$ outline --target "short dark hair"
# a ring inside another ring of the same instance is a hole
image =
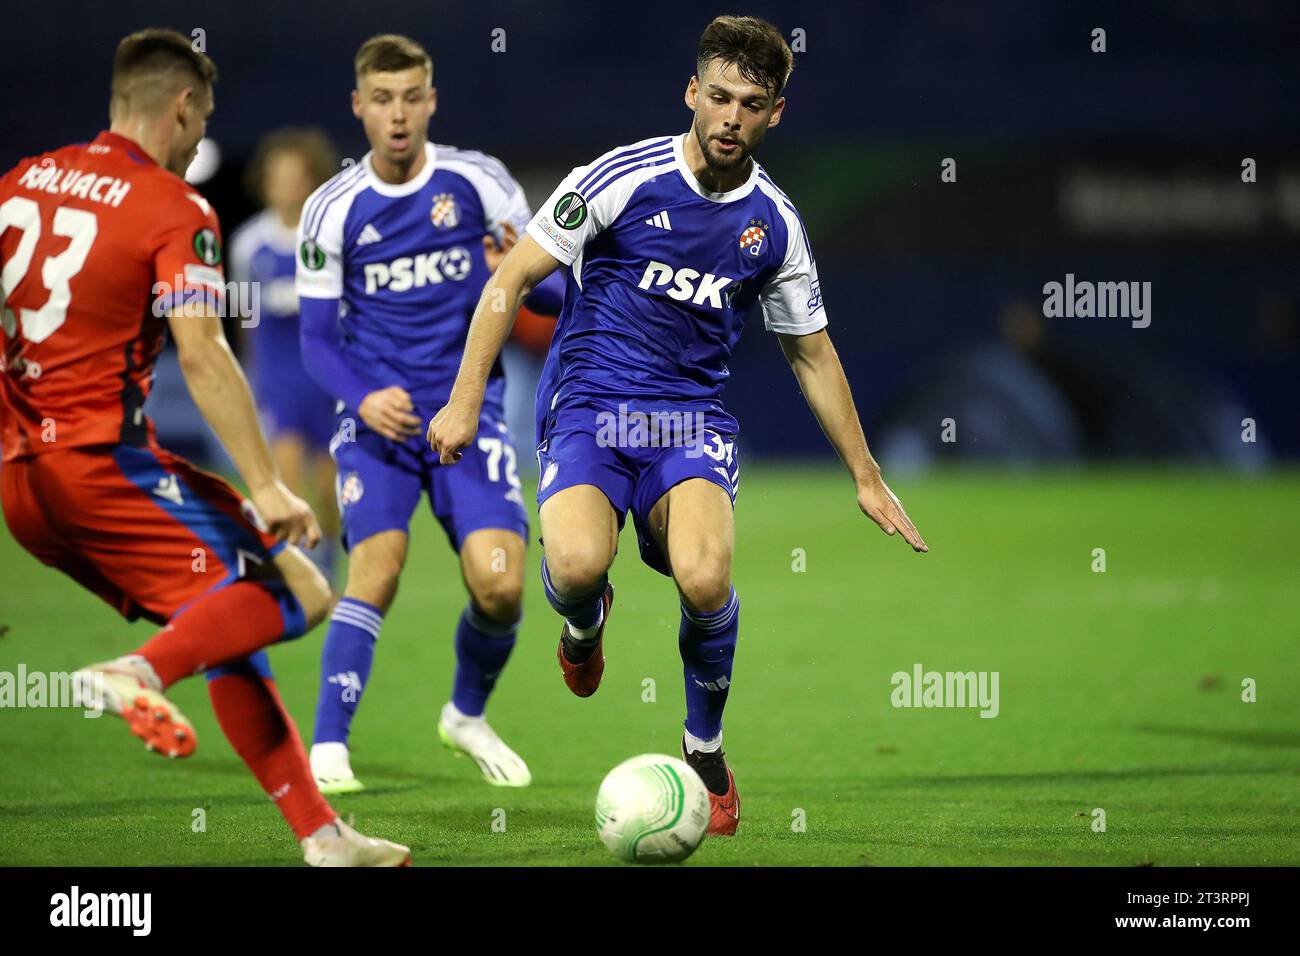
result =
[[[245,185],[249,193],[259,202],[264,202],[263,186],[266,167],[272,156],[284,152],[295,153],[301,156],[307,168],[314,189],[331,178],[337,170],[337,159],[333,146],[324,132],[315,128],[284,127],[268,133],[260,139],[245,174]]]
[[[784,37],[774,25],[761,18],[749,16],[719,16],[708,25],[700,38],[697,56],[697,76],[702,76],[708,64],[714,60],[720,60],[725,64],[735,65],[742,77],[767,89],[775,99],[780,96],[794,67],[793,53]]]
[[[431,57],[419,43],[405,36],[394,34],[381,34],[372,37],[362,44],[354,59],[355,72],[358,79],[365,74],[373,72],[396,72],[421,66],[432,80],[433,66]]]
[[[212,60],[204,53],[194,50],[188,37],[170,29],[152,28],[130,34],[121,40],[115,52],[111,85],[110,115],[142,111],[149,112],[161,107],[166,100],[187,86],[199,88],[209,96],[217,78],[217,70]]]

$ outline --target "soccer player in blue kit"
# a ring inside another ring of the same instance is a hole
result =
[[[420,439],[422,421],[447,400],[479,291],[531,216],[523,191],[500,162],[481,153],[430,144],[426,131],[437,104],[430,57],[420,45],[403,36],[381,35],[364,42],[355,59],[354,115],[362,121],[371,152],[318,189],[306,204],[300,224],[297,273],[304,365],[339,402],[336,433],[331,442],[343,536],[349,555],[347,586],[333,612],[322,652],[321,683],[310,763],[321,790],[331,794],[363,789],[351,768],[348,745],[351,723],[370,672],[381,624],[394,598],[407,547],[409,522],[423,491],[456,552],[470,598],[455,629],[456,669],[451,698],[441,710],[437,731],[445,744],[473,757],[489,784],[525,787],[532,779],[525,762],[499,738],[483,716],[488,698],[511,652],[520,619],[527,524],[513,446],[503,421],[504,381],[499,364],[489,371],[465,461],[455,469],[443,467]],[[529,302],[539,311],[558,312],[563,288],[558,280],[540,287]]]
[[[276,464],[290,489],[308,499],[322,522],[321,543],[307,552],[332,581],[337,523],[333,502],[334,466],[328,455],[328,445],[334,430],[334,402],[308,375],[301,360],[298,316],[299,302],[295,287],[297,230],[305,200],[338,169],[333,148],[324,134],[316,130],[284,128],[265,135],[259,143],[250,166],[249,189],[267,207],[236,230],[230,242],[230,269],[233,279],[258,285],[256,325],[243,330],[243,343],[248,352],[249,377]]]
[[[756,17],[714,19],[700,39],[696,68],[684,95],[694,121],[685,135],[653,138],[613,150],[568,175],[485,286],[449,402],[430,422],[426,438],[444,463],[470,457],[492,368],[521,298],[560,266],[566,267],[567,292],[538,395],[542,578],[549,601],[564,619],[557,655],[565,683],[579,697],[594,694],[604,670],[603,635],[614,597],[607,577],[626,512],[632,510],[643,561],[674,578],[681,602],[679,648],[683,662],[687,708],[682,751],[710,791],[710,834],[734,835],[741,810],[735,781],[722,752],[722,720],[738,633],[739,602],[731,581],[737,424],[719,400],[746,311],[757,301],[820,425],[853,477],[859,508],[888,534],[898,533],[919,553],[928,549],[870,455],[841,364],[826,332],[827,316],[807,235],[792,203],[751,156],[768,129],[778,124],[786,102],[781,95],[793,67],[793,55],[778,29]],[[703,422],[682,440],[667,444],[648,422]]]

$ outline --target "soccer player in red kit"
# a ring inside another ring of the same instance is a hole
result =
[[[7,526],[22,547],[102,597],[130,620],[141,616],[166,626],[131,654],[78,671],[78,686],[102,692],[103,705],[157,752],[178,758],[194,752],[194,728],[163,692],[174,682],[205,670],[212,704],[222,731],[290,824],[310,865],[402,865],[410,860],[407,847],[360,835],[339,820],[315,785],[303,744],[271,677],[263,647],[304,633],[324,617],[331,601],[328,584],[295,544],[314,545],[321,532],[309,507],[282,484],[259,426],[247,383],[225,340],[219,316],[225,287],[218,220],[208,203],[180,178],[193,158],[213,107],[214,65],[177,32],[150,29],[124,38],[115,52],[109,128],[93,140],[22,161],[0,180],[0,314],[3,320],[3,367],[0,376],[0,497]],[[193,399],[231,456],[251,493],[247,502],[228,484],[160,448],[143,409],[166,320]]]

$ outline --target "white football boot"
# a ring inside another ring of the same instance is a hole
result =
[[[123,717],[133,734],[145,742],[147,750],[172,758],[187,757],[196,749],[197,739],[193,725],[161,691],[161,683],[151,665],[140,655],[127,655],[114,660],[90,665],[72,674],[73,685],[86,709],[102,707],[104,711]]]
[[[327,742],[312,745],[309,756],[311,768],[318,788],[322,794],[331,795],[359,792],[365,789],[364,784],[356,778],[350,766],[349,751],[346,744],[338,742]]]
[[[323,827],[300,842],[306,864],[315,867],[396,867],[409,866],[411,861],[409,847],[381,839],[364,836],[336,818],[334,822]]]
[[[531,782],[531,774],[523,759],[505,744],[483,717],[472,717],[462,714],[450,700],[442,709],[438,726],[439,737],[445,745],[460,754],[468,755],[476,761],[485,780],[494,786],[509,787],[527,787]]]

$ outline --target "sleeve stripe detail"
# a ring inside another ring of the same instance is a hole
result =
[[[670,150],[667,155],[657,157],[647,157],[605,179],[601,184],[584,195],[585,200],[589,203],[606,188],[610,185],[624,178],[629,174],[647,169],[660,169],[673,167],[675,161]]]
[[[308,205],[304,213],[303,220],[306,226],[303,233],[314,237],[326,210],[331,203],[361,176],[364,171],[364,163],[357,163],[353,168],[337,176],[334,181],[326,185]]]
[[[765,170],[760,167],[758,173],[759,178],[767,182],[780,197],[787,202],[789,202],[788,196],[782,191],[768,175]]]
[[[481,170],[499,185],[508,198],[521,189],[500,161],[479,152],[461,150],[451,146],[437,145],[436,149],[440,159],[444,158],[450,162],[462,162]]]
[[[499,159],[489,154],[474,150],[466,150],[455,147],[450,147],[454,152],[460,155],[480,162],[489,168],[497,171],[506,182],[514,183],[513,178],[505,164]]]
[[[645,145],[622,148],[613,152],[605,159],[597,162],[579,182],[576,187],[577,191],[585,195],[584,190],[590,186],[614,165],[636,156],[640,156],[665,147],[671,149],[672,137],[652,141]]]
[[[804,224],[801,217],[784,192],[780,190],[765,172],[760,169],[759,179],[771,187],[771,192],[768,193],[769,197],[780,201],[790,212],[799,226],[806,252],[810,262],[815,263],[809,238]],[[772,197],[772,191],[777,195]]]
[[[769,185],[783,204],[787,207],[799,222],[801,227],[803,227],[802,219],[786,194],[776,186],[774,182],[761,169],[758,176]]]
[[[501,190],[507,199],[512,198],[520,189],[508,180],[503,178],[486,166],[461,157],[454,157],[440,163],[440,168],[456,174],[469,181],[474,190],[482,194],[480,185],[485,178],[496,184]],[[466,174],[466,170],[478,173],[480,178],[476,178]]]
[[[346,216],[354,199],[369,187],[367,179],[363,176],[354,181],[348,188],[340,192],[325,202],[320,210],[315,227],[309,232],[303,233],[318,241],[326,221],[329,217],[331,208],[336,202],[343,201],[341,208]]]
[[[314,196],[310,198],[304,210],[303,221],[308,222],[313,218],[320,207],[330,196],[339,190],[344,188],[363,171],[363,164],[359,163],[348,169],[338,174],[332,179],[321,187]]]

